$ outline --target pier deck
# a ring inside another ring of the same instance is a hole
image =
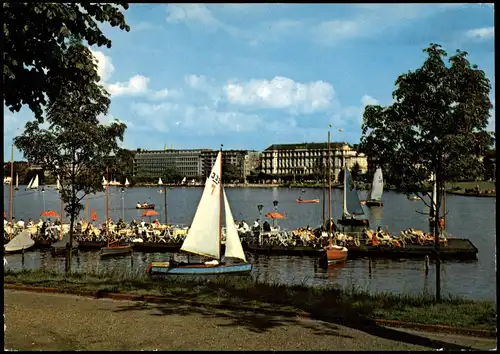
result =
[[[349,258],[369,257],[376,258],[402,259],[421,258],[427,256],[431,259],[435,258],[434,245],[406,245],[406,247],[372,246],[362,245],[358,247],[348,247],[349,251]],[[319,256],[323,251],[319,248],[296,246],[260,245],[243,243],[243,249],[250,253],[273,255],[315,256]],[[448,260],[477,260],[478,250],[469,239],[449,238],[447,246],[441,246],[440,251],[441,259]],[[182,243],[162,243],[144,242],[144,243],[134,243],[134,251],[141,252],[178,252]],[[79,247],[90,249],[103,247],[105,243],[99,242],[80,242]]]

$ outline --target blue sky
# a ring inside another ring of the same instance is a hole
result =
[[[113,41],[113,48],[92,48],[97,59],[102,82],[113,96],[108,116],[101,118],[105,123],[115,116],[128,124],[123,148],[163,149],[165,144],[179,148],[218,148],[222,143],[226,149],[264,149],[271,144],[326,140],[328,124],[332,124],[332,141],[359,142],[363,108],[366,104],[391,104],[396,77],[405,71],[417,69],[426,57],[422,51],[430,42],[440,43],[450,55],[458,48],[469,52],[469,60],[484,70],[494,86],[494,18],[492,5],[430,4],[373,5],[351,4],[294,5],[250,4],[201,5],[132,4],[125,14],[132,31],[126,33],[103,24],[102,29]],[[4,121],[4,159],[9,160],[12,139],[32,117],[31,112],[24,107],[20,113],[13,114],[5,108]],[[23,156],[16,150],[14,158],[19,159]],[[490,94],[494,105],[494,89]],[[493,117],[489,128],[494,129]]]

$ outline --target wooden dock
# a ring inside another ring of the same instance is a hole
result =
[[[353,259],[363,257],[394,259],[423,259],[427,255],[431,259],[435,258],[435,251],[433,245],[406,245],[406,247],[374,246],[368,246],[362,245],[349,247],[349,258]],[[318,256],[322,254],[322,249],[318,248],[299,246],[256,245],[243,243],[243,249],[250,253],[272,255],[313,256]],[[469,239],[449,238],[448,245],[440,247],[440,255],[442,260],[477,260],[478,250]],[[142,243],[134,243],[133,247],[136,252],[154,253],[159,252],[170,252],[174,253],[180,251],[181,243],[166,243],[144,242]],[[79,242],[79,248],[86,249],[99,249],[105,246],[105,242]]]

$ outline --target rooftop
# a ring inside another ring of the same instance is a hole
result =
[[[322,150],[328,148],[328,142],[303,142],[305,143],[283,144],[274,144],[265,149],[265,151],[278,150]],[[344,142],[331,142],[330,144],[332,149],[339,148],[345,145],[350,145]]]

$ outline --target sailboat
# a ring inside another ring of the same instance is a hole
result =
[[[370,199],[362,202],[361,203],[366,205],[367,206],[382,206],[385,204],[380,200],[383,193],[383,186],[384,188],[382,169],[378,167],[376,171],[375,171],[372,183],[372,186],[370,194]]]
[[[351,177],[350,173],[347,168],[344,160],[344,175],[343,198],[343,208],[342,217],[336,221],[341,225],[362,226],[368,226],[369,222],[367,218],[356,218],[356,215],[365,215],[363,210],[359,199],[356,190],[350,188],[351,182]]]
[[[103,187],[107,187],[108,183],[105,177],[103,175],[103,182],[102,183]]]
[[[431,198],[432,199],[431,204],[429,219],[429,223],[432,228],[434,225],[435,220],[434,217],[434,209],[436,208],[437,202],[437,182],[434,174],[431,175],[431,176],[433,183],[433,188]]]
[[[39,187],[39,180],[38,173],[30,182],[26,189],[38,189]]]
[[[185,185],[186,183],[186,177],[184,177],[181,182],[181,185]]]
[[[324,257],[320,258],[320,262],[326,260],[326,264],[335,264],[344,262],[347,259],[348,251],[346,247],[340,246],[334,244],[333,233],[332,206],[331,176],[331,161],[330,138],[330,130],[328,133],[328,199],[329,203],[328,208],[328,223],[329,245],[325,249],[325,253]]]
[[[36,242],[31,238],[31,234],[28,230],[24,230],[9,241],[4,247],[4,252],[9,253],[22,252],[32,247]]]
[[[101,249],[100,257],[109,256],[115,256],[128,254],[132,253],[132,245],[116,245],[118,244],[112,245],[110,240],[109,227],[109,183],[106,186],[106,230],[107,246],[102,248]]]
[[[203,193],[191,226],[181,247],[181,251],[210,258],[213,260],[202,263],[188,263],[172,261],[166,262],[154,262],[148,265],[146,272],[150,274],[183,275],[206,275],[251,273],[252,265],[247,262],[238,234],[227,198],[220,178],[222,170],[222,153],[220,151],[210,174],[206,181]],[[234,258],[243,262],[228,263],[223,262],[221,258],[222,228],[222,211],[224,205],[226,228],[225,259]]]
[[[127,187],[131,184],[130,183],[126,177],[126,179],[124,185],[126,187]]]
[[[58,175],[56,183],[56,190],[60,190],[61,186],[60,185],[60,178]]]
[[[17,190],[15,191],[19,190],[19,177],[17,173],[16,176],[16,184],[14,188],[14,190]]]

